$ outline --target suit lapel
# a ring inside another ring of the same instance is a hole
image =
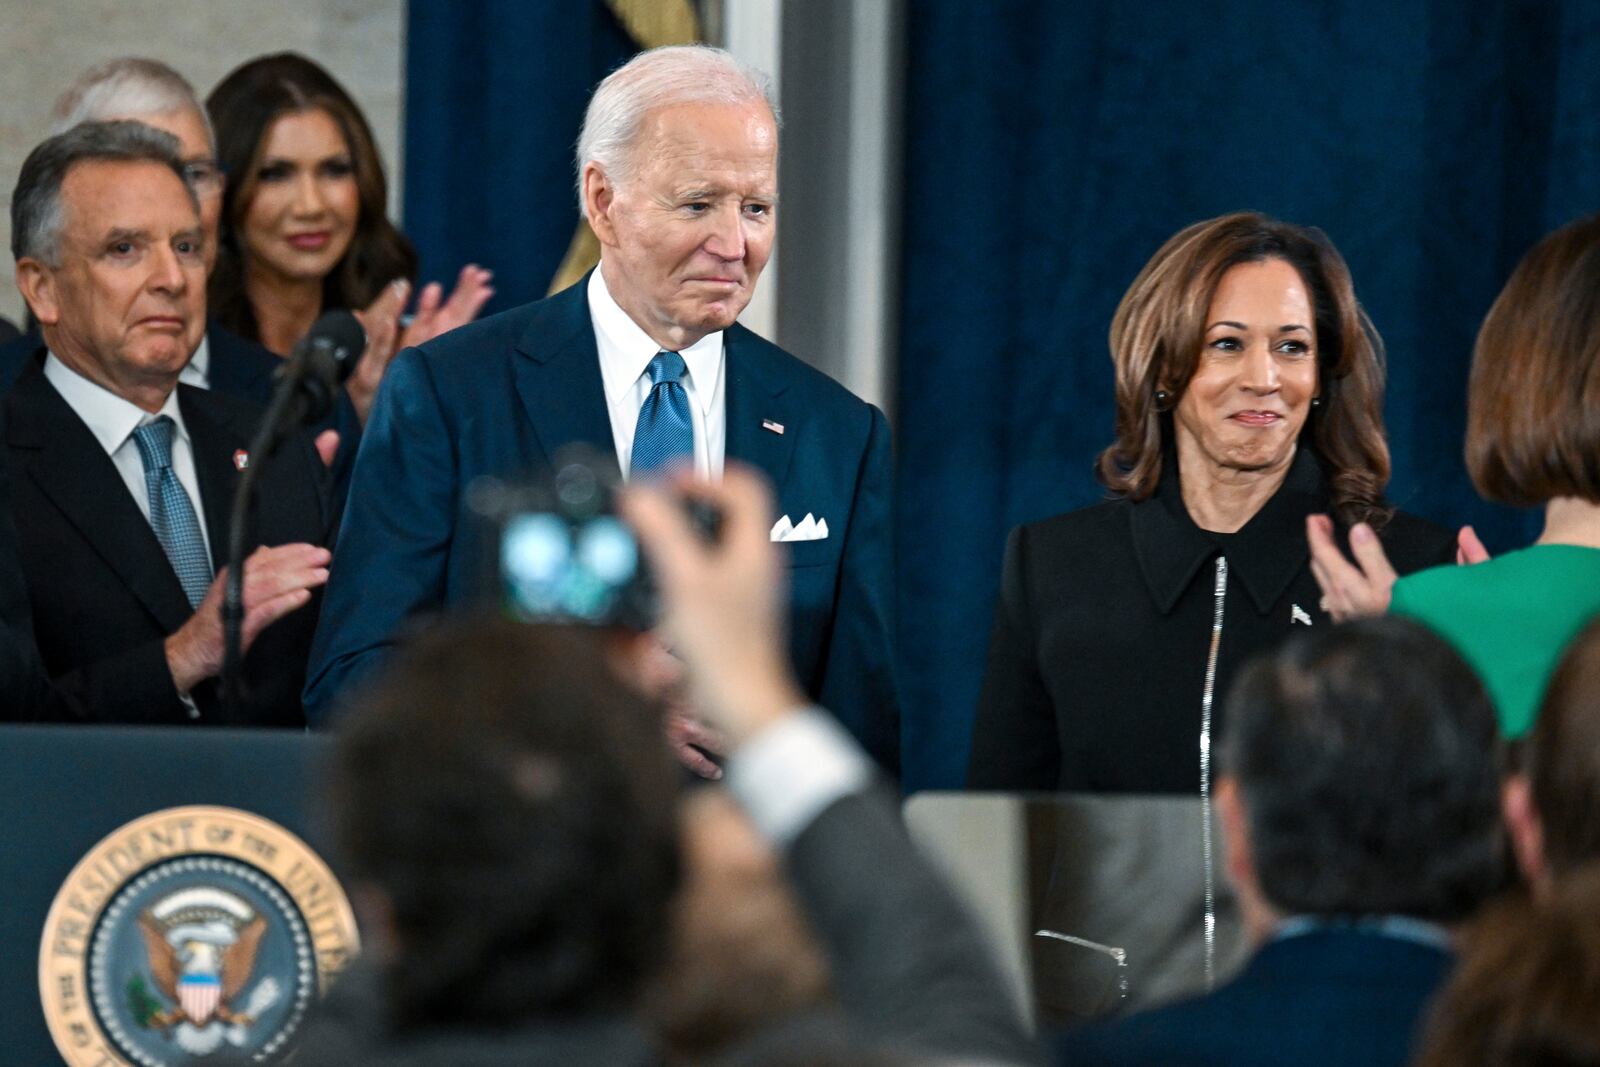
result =
[[[776,490],[781,490],[789,469],[795,438],[801,430],[802,413],[788,402],[786,377],[780,371],[769,344],[737,323],[725,333],[725,373],[728,377],[725,398],[726,456],[761,469]]]
[[[179,404],[190,439],[201,500],[202,520],[205,524],[211,552],[214,573],[227,563],[229,530],[234,494],[239,478],[232,454],[243,447],[244,438],[211,418],[209,413],[199,410],[195,398],[196,390],[179,385]]]
[[[586,284],[581,282],[539,305],[518,345],[515,373],[518,395],[548,461],[565,445],[584,443],[609,456],[615,456],[615,447],[599,364],[598,352],[586,299]]]
[[[101,558],[109,565],[163,628],[171,633],[194,613],[179,581],[150,526],[113,463],[88,428],[35,367],[30,367],[14,388],[8,404],[8,439],[19,461],[42,492]]]

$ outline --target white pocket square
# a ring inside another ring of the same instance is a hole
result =
[[[787,514],[780,518],[773,527],[770,534],[770,539],[775,542],[795,542],[827,539],[828,535],[828,527],[825,519],[816,519],[811,513],[807,513],[802,521],[795,525]]]

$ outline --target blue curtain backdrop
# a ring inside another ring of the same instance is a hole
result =
[[[1466,377],[1475,328],[1516,261],[1544,231],[1600,207],[1600,6],[1591,2],[1232,0],[949,2],[909,3],[902,330],[898,419],[901,619],[907,788],[954,787],[962,780],[1005,534],[1011,526],[1101,499],[1090,464],[1113,430],[1107,328],[1118,297],[1159,243],[1187,222],[1249,207],[1324,228],[1349,260],[1359,293],[1389,344],[1388,418],[1395,470],[1390,495],[1403,507],[1447,523],[1474,522],[1493,549],[1517,545],[1537,534],[1536,517],[1479,503],[1460,463]]]
[[[450,281],[468,261],[493,269],[496,294],[485,315],[543,296],[565,254],[578,220],[573,152],[588,97],[597,82],[637,49],[599,0],[412,0],[407,15],[404,223],[421,256],[421,279]]]

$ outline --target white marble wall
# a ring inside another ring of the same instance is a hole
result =
[[[53,99],[76,75],[91,64],[120,55],[144,55],[167,62],[191,80],[203,97],[219,79],[241,62],[256,55],[289,49],[299,51],[327,67],[355,97],[375,131],[390,179],[391,212],[397,212],[401,184],[405,0],[0,0],[0,192],[8,211],[0,221],[0,249],[9,250],[9,199],[21,161],[45,133]],[[0,254],[0,313],[20,323],[23,305],[14,285],[9,251]]]

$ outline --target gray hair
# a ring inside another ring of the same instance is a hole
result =
[[[181,181],[190,201],[198,212],[197,196],[185,177],[176,137],[134,121],[86,122],[47,139],[30,152],[21,168],[11,200],[11,248],[14,259],[32,258],[51,266],[59,266],[60,239],[66,218],[60,188],[73,165],[88,162],[126,162],[151,161],[168,167]]]
[[[85,71],[56,100],[53,108],[50,134],[58,134],[84,122],[100,122],[171,114],[188,109],[199,115],[214,154],[216,141],[208,113],[193,86],[173,68],[156,60],[137,57],[121,57],[98,64]]]
[[[654,109],[692,103],[765,104],[772,114],[775,125],[782,125],[769,76],[743,63],[723,49],[702,45],[671,45],[644,51],[606,77],[597,87],[587,107],[576,151],[577,181],[580,211],[586,211],[583,202],[583,168],[592,161],[614,181],[624,181],[632,176],[634,147],[646,115]]]

